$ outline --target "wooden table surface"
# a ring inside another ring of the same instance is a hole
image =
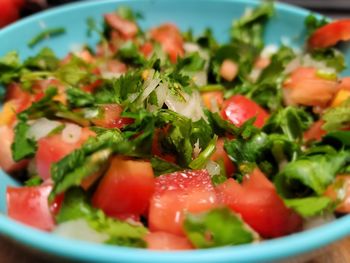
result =
[[[21,246],[6,238],[0,236],[0,263],[42,263],[63,262],[63,260],[57,259],[53,257],[44,256],[40,253],[36,251],[33,251]],[[332,245],[332,248],[328,250],[324,253],[319,256],[306,263],[346,263],[350,262],[350,236]]]

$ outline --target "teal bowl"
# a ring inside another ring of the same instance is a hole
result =
[[[61,8],[53,9],[25,19],[0,31],[0,56],[14,49],[19,51],[22,59],[32,55],[45,45],[50,47],[62,58],[71,48],[80,44],[87,43],[92,45],[97,42],[97,38],[89,38],[86,33],[86,18],[93,17],[100,22],[102,14],[114,9],[119,5],[127,5],[144,14],[144,19],[140,21],[142,27],[146,28],[167,21],[171,21],[177,24],[183,30],[193,28],[194,33],[198,33],[208,26],[213,29],[217,38],[221,41],[227,40],[230,25],[233,18],[238,18],[247,7],[255,7],[260,1],[246,0],[111,0],[107,1],[89,1],[67,5]],[[56,256],[87,262],[177,262],[269,262],[309,254],[326,246],[350,234],[350,216],[345,216],[333,222],[317,228],[285,237],[255,244],[182,252],[161,252],[89,243],[80,241],[64,239],[49,233],[42,232],[25,226],[12,220],[6,216],[6,200],[5,196],[6,186],[19,185],[16,181],[0,170],[0,233],[28,246]],[[297,47],[304,43],[304,35],[303,22],[309,11],[283,4],[276,3],[277,13],[267,26],[266,39],[266,44],[280,44],[282,40],[288,38],[289,45]],[[34,36],[41,31],[43,26],[50,28],[62,26],[66,28],[66,34],[42,42],[33,49],[27,48],[27,42]],[[350,52],[347,52],[347,61],[350,61]]]

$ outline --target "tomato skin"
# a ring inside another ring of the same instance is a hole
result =
[[[106,128],[122,128],[129,124],[133,123],[133,119],[129,118],[121,117],[121,113],[123,112],[123,108],[120,105],[116,104],[106,104],[101,106],[102,111],[103,111],[102,115],[104,115],[102,117],[93,119],[92,122],[96,125]]]
[[[233,162],[230,159],[224,148],[224,138],[219,138],[217,141],[216,145],[216,149],[210,159],[213,161],[217,161],[222,160],[224,164],[226,173],[227,176],[229,177],[233,174],[235,170],[235,166]]]
[[[13,129],[7,126],[0,126],[0,146],[1,144],[0,151],[0,168],[4,170],[6,172],[12,172],[17,171],[22,169],[26,166],[28,162],[27,160],[23,160],[19,162],[15,162],[12,157],[11,144],[13,143],[14,137],[14,133]]]
[[[272,183],[256,168],[248,177],[246,177],[241,185],[233,179],[229,179],[225,182],[217,187],[218,199],[224,204],[230,207],[231,210],[240,214],[245,222],[249,225],[263,237],[266,238],[271,238],[278,237],[298,231],[301,227],[302,221],[301,217],[293,211],[285,206],[282,200],[278,195]]]
[[[161,44],[161,45],[163,49],[169,56],[172,63],[176,63],[177,59],[177,57],[181,57],[184,55],[183,40],[181,34],[181,33],[178,28],[173,24],[167,23],[155,28],[154,28],[150,31],[151,37],[152,39]]]
[[[136,35],[138,31],[137,25],[133,22],[125,19],[114,13],[109,13],[104,15],[104,16],[106,23],[119,33],[126,39],[130,39],[136,36]]]
[[[151,54],[153,50],[153,44],[151,42],[147,42],[145,43],[140,47],[140,51],[145,57],[149,57]]]
[[[321,27],[314,32],[310,37],[308,40],[308,43],[309,47],[316,49],[317,48],[327,48],[333,46],[339,42],[340,41],[345,41],[350,40],[350,19],[342,19],[330,23]]]
[[[256,117],[254,124],[255,127],[261,128],[269,117],[269,114],[255,102],[241,95],[235,95],[224,101],[222,108],[221,113],[222,118],[229,121],[235,125],[240,126],[249,119]]]
[[[148,234],[147,234],[145,238],[144,238],[147,244],[148,249],[155,250],[186,250],[193,249],[193,247],[189,241],[184,237],[165,232],[152,232]]]
[[[309,141],[313,140],[320,141],[321,139],[327,132],[322,129],[323,124],[324,126],[324,122],[323,120],[319,120],[317,121],[311,125],[311,126],[308,130],[304,132],[304,139],[305,141]]]
[[[141,161],[127,160],[120,157],[114,157],[109,168],[99,184],[97,189],[92,198],[92,205],[101,209],[108,215],[114,217],[119,217],[124,214],[140,215],[144,213],[148,207],[150,199],[154,191],[154,176],[151,164],[149,162]]]
[[[50,212],[48,201],[48,197],[51,191],[52,187],[51,185],[40,185],[42,186],[26,187],[8,187],[6,196],[7,200],[8,214],[11,218],[22,223],[42,230],[49,231],[53,229],[55,224],[52,216]]]
[[[15,21],[19,18],[19,8],[20,8],[22,4],[21,1],[4,0],[0,0],[0,7],[1,5],[0,14],[0,28],[5,26]]]
[[[283,83],[283,94],[284,100],[287,105],[297,105],[299,104],[309,106],[313,106],[326,107],[329,103],[337,91],[338,87],[337,81],[329,80],[318,77],[316,68],[310,67],[299,67],[292,72],[287,80]]]
[[[328,187],[324,194],[326,196],[333,200],[334,202],[338,202],[338,204],[335,210],[340,213],[350,213],[350,176],[346,174],[344,175],[337,175],[333,183],[329,186]]]
[[[198,213],[209,210],[217,205],[216,194],[209,175],[206,170],[198,170],[194,171],[188,171],[176,172],[160,176],[155,179],[155,192],[151,199],[149,214],[149,227],[151,231],[163,231],[177,235],[184,235],[182,223],[186,212],[194,213]]]
[[[38,142],[38,148],[35,157],[35,162],[39,176],[45,180],[51,178],[51,173],[50,169],[52,164],[57,162],[70,153],[81,146],[85,140],[87,140],[90,136],[94,136],[93,132],[86,128],[83,127],[81,137],[79,141],[75,143],[68,143],[63,140],[61,134],[57,134],[39,139]]]

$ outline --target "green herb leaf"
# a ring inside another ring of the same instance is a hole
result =
[[[151,164],[155,175],[158,176],[165,174],[167,174],[178,171],[182,170],[183,168],[175,164],[162,159],[157,157],[153,157],[152,159],[151,157]]]
[[[307,36],[309,36],[319,28],[329,23],[328,19],[324,17],[320,18],[318,18],[313,14],[309,14],[305,19],[304,23],[306,28],[307,33]]]
[[[30,127],[27,123],[27,119],[23,117],[22,116],[19,120],[19,121],[15,127],[15,136],[13,144],[11,145],[12,155],[13,159],[17,162],[26,158],[29,158],[34,156],[36,152],[37,148],[36,141],[27,137],[27,133]]]
[[[39,176],[34,176],[30,178],[24,182],[24,185],[27,186],[31,187],[32,186],[37,186],[41,185],[43,181],[41,177]]]
[[[322,118],[325,122],[325,124],[321,127],[325,130],[329,132],[333,131],[340,130],[346,127],[350,124],[350,99],[346,100],[342,104],[337,107],[330,108],[326,111],[322,117]]]
[[[289,163],[284,167],[283,171],[276,176],[274,182],[279,193],[286,198],[298,197],[298,194],[303,195],[312,192],[321,196],[328,186],[334,179],[336,175],[350,160],[350,152],[341,151],[339,152],[327,153],[304,156],[293,162]]]
[[[67,99],[70,106],[70,107],[77,108],[81,107],[90,106],[94,105],[95,99],[93,95],[80,89],[76,88],[67,88],[66,91]]]
[[[42,49],[41,49],[38,54],[32,57],[27,58],[24,62],[24,66],[27,68],[35,70],[44,70],[53,71],[57,69],[59,65],[59,60],[55,55],[52,49],[46,47]]]
[[[241,219],[230,211],[228,208],[217,208],[208,212],[200,214],[187,214],[184,224],[184,228],[187,236],[193,245],[198,248],[205,248],[250,243],[254,240],[254,233],[245,226]]]
[[[60,27],[56,28],[50,28],[45,30],[41,32],[30,40],[28,43],[28,47],[32,48],[36,45],[42,41],[46,39],[64,34],[66,31],[64,28]]]
[[[303,217],[306,218],[311,217],[322,214],[323,213],[329,210],[331,210],[333,204],[332,200],[327,197],[307,197],[305,198],[285,199],[284,202],[286,205],[294,210]]]
[[[216,144],[218,137],[217,135],[214,135],[213,139],[209,142],[208,146],[200,153],[198,157],[190,162],[189,167],[192,169],[196,170],[201,169],[205,167],[212,154],[215,152],[216,148]]]

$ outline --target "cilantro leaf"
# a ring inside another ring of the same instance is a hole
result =
[[[307,36],[311,36],[313,32],[314,32],[319,28],[329,23],[328,19],[324,17],[320,18],[316,17],[314,14],[310,14],[305,18],[304,22],[306,29],[307,32],[306,33]]]
[[[27,119],[23,117],[22,116],[19,120],[19,121],[15,127],[15,136],[14,141],[11,146],[12,154],[13,159],[17,162],[26,158],[29,158],[34,156],[36,152],[37,148],[36,141],[32,139],[27,137],[27,133],[30,127],[27,123]]]
[[[314,216],[319,215],[329,210],[331,210],[333,204],[332,200],[327,197],[326,197],[320,196],[322,197],[310,197],[302,198],[288,199],[284,199],[284,202],[286,205],[294,210],[303,217],[306,218]]]
[[[237,41],[238,42],[244,44],[248,44],[258,49],[262,49],[264,44],[263,42],[262,35],[264,27],[264,23],[273,15],[274,11],[274,6],[272,2],[266,1],[256,8],[250,12],[248,12],[239,19],[234,21],[232,26],[231,33],[231,37],[233,42]]]
[[[346,100],[342,104],[337,107],[328,108],[322,117],[322,118],[325,122],[322,128],[328,132],[333,131],[340,130],[346,127],[350,124],[350,99]]]
[[[28,43],[28,47],[32,48],[36,45],[42,41],[46,39],[64,34],[66,32],[65,28],[61,27],[57,27],[59,28],[51,28],[44,30],[32,38]]]
[[[187,214],[184,224],[185,233],[193,245],[198,248],[206,248],[222,246],[244,244],[253,242],[255,234],[245,226],[241,219],[227,208],[216,208],[201,214]]]
[[[55,55],[52,49],[46,47],[42,49],[41,49],[38,54],[32,57],[27,58],[24,62],[23,64],[26,68],[36,70],[44,70],[53,71],[57,69],[59,65],[59,60]]]
[[[148,231],[146,228],[140,225],[132,225],[126,222],[106,217],[102,211],[92,207],[85,192],[79,188],[72,188],[65,193],[63,202],[60,210],[55,220],[60,223],[78,219],[82,219],[86,220],[89,226],[96,231],[107,235],[109,238],[105,243],[133,247],[145,247],[146,245],[143,238]]]
[[[301,142],[303,138],[303,132],[309,128],[313,121],[312,116],[304,110],[300,108],[292,107],[286,107],[274,113],[267,121],[262,130],[267,133],[281,133],[286,135],[290,141],[294,141]]]
[[[94,105],[95,99],[93,95],[80,89],[76,88],[69,88],[67,89],[66,90],[67,100],[70,106],[73,107],[82,107]]]
[[[346,68],[346,64],[344,55],[340,52],[337,50],[333,48],[329,48],[325,49],[321,49],[313,50],[311,53],[312,58],[318,61],[321,61],[325,63],[327,67],[333,68],[338,72],[340,72]]]
[[[182,170],[184,168],[182,168],[175,164],[162,159],[157,157],[152,157],[151,160],[151,164],[155,175],[158,176]]]
[[[333,152],[302,156],[295,161],[287,164],[282,171],[275,178],[274,182],[279,193],[283,196],[289,198],[297,196],[299,194],[306,194],[312,192],[318,195],[322,195],[328,185],[332,182],[336,175],[344,166],[350,162],[350,153],[345,151],[335,152],[333,149]]]
[[[6,85],[12,82],[13,80],[18,78],[20,74],[20,70],[22,67],[18,54],[16,51],[11,51],[4,56],[0,58],[0,84],[4,84]]]

